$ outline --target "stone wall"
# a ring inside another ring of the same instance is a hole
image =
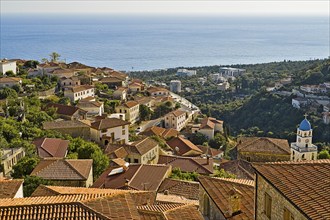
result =
[[[249,152],[239,151],[238,153],[238,157],[239,159],[243,159],[247,161],[254,162],[269,162],[286,161],[290,161],[290,154],[271,154],[263,153]]]
[[[201,185],[200,184],[199,197],[199,209],[203,216],[208,218],[210,220],[226,220],[226,219],[213,201],[209,196]]]
[[[262,177],[259,175],[257,175],[257,186],[256,190],[257,194],[256,209],[257,211],[256,216],[256,220],[269,220],[269,218],[265,215],[264,210],[264,203],[265,193],[267,192],[268,195],[272,198],[271,217],[272,220],[280,220],[284,219],[283,216],[284,212],[284,208],[288,209],[292,214],[295,220],[307,220],[307,218],[298,210],[284,197],[272,186]]]

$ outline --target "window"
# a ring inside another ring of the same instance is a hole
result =
[[[124,130],[122,130],[122,135],[125,135],[126,133],[126,131]]]
[[[271,219],[272,202],[272,199],[269,194],[265,193],[264,200],[264,212],[266,216],[270,219]]]
[[[283,216],[283,220],[294,220],[293,214],[286,208],[284,208]]]
[[[250,157],[247,157],[247,161],[250,162],[251,161]]]
[[[312,160],[316,159],[314,157],[314,153],[312,153]]]
[[[134,163],[139,163],[139,160],[138,159],[134,159]]]

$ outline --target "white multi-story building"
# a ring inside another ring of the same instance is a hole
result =
[[[117,144],[127,144],[128,142],[128,138],[129,132],[128,128],[130,123],[120,119],[114,118],[106,118],[99,121],[93,122],[91,125],[91,139],[96,142],[106,145],[110,143]]]
[[[227,81],[225,82],[220,83],[217,85],[217,89],[221,91],[225,91],[229,89],[230,87],[229,81],[228,83]]]
[[[236,77],[244,74],[247,71],[244,69],[233,68],[227,67],[220,67],[219,71],[221,75],[222,76],[227,78],[228,77]]]
[[[185,126],[187,121],[186,116],[187,113],[184,111],[180,110],[176,110],[169,113],[164,116],[165,120],[165,128],[172,128],[177,130],[178,131],[182,130]]]
[[[177,72],[177,76],[192,76],[197,74],[197,71],[195,70],[182,69],[178,69]]]
[[[292,143],[291,144],[291,160],[295,161],[308,160],[316,160],[317,158],[317,146],[312,143],[312,133],[313,131],[310,124],[305,115],[305,119],[302,121],[297,129],[297,133],[296,142]]]
[[[3,76],[4,74],[5,76],[6,72],[11,71],[16,75],[17,74],[17,70],[16,61],[12,61],[4,59],[5,60],[0,60],[0,74],[1,72]]]
[[[180,93],[181,91],[181,81],[179,80],[171,80],[170,83],[170,91],[176,93]]]
[[[69,97],[72,102],[78,101],[79,100],[84,99],[88,97],[94,97],[95,94],[94,87],[89,85],[79,85],[81,86],[76,86],[70,87],[65,89],[64,94],[65,97]]]
[[[125,113],[125,120],[133,124],[137,122],[140,119],[139,114],[139,103],[135,101],[129,101],[125,103],[116,107],[116,109],[115,107],[116,113]]]

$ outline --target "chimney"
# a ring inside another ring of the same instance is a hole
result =
[[[230,217],[240,213],[241,211],[241,200],[242,194],[239,190],[234,187],[233,188],[233,189],[229,191],[228,212],[228,217]]]
[[[205,164],[209,165],[209,160],[210,156],[208,155],[206,155],[207,161],[207,163]]]

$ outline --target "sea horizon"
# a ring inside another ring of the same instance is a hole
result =
[[[69,15],[47,15],[39,14],[35,16],[28,15],[4,14],[1,18],[1,39],[0,58],[14,59],[15,58],[40,60],[55,51],[61,55],[61,59],[67,62],[77,61],[92,66],[100,67],[107,66],[115,69],[129,71],[164,69],[182,67],[193,67],[219,65],[254,64],[258,63],[277,62],[285,60],[295,61],[300,60],[323,59],[328,58],[330,49],[329,42],[329,20],[327,16],[304,17],[290,16],[283,17],[267,16],[198,16],[149,16],[97,15],[89,14],[83,16],[79,14]]]

